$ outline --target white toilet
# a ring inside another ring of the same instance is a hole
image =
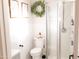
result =
[[[33,59],[42,59],[42,49],[40,48],[33,48],[30,53]]]
[[[32,59],[42,59],[42,52],[44,44],[44,38],[36,38],[34,39],[35,43],[34,41],[35,45],[35,46],[30,52],[31,57],[32,55]]]

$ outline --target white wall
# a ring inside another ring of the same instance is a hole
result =
[[[29,15],[29,18],[13,18],[9,19],[9,26],[10,34],[11,44],[11,48],[14,49],[19,49],[21,52],[21,59],[27,59],[25,58],[30,59],[30,51],[32,47],[32,38],[33,40],[32,35],[32,21]],[[29,1],[25,0],[19,0],[19,2],[22,2],[30,4],[30,0]],[[23,45],[25,47],[19,47],[19,45]],[[30,12],[29,11],[29,13],[30,13]]]
[[[45,38],[46,41],[46,13],[43,15],[43,17],[39,17],[33,14],[31,14],[32,20],[33,21],[33,37],[37,36],[39,34],[40,31]],[[31,6],[35,1],[39,1],[39,0],[31,0]],[[44,49],[45,52],[44,53],[46,53],[46,49]],[[46,44],[45,44],[45,47],[46,47]],[[47,43],[45,42],[45,43]]]
[[[44,17],[39,17],[33,14],[31,14],[33,23],[33,34],[35,35],[39,33],[40,32],[44,33],[45,35],[46,33],[46,15],[42,16]],[[32,1],[34,0],[32,0],[31,0],[31,4],[32,4],[36,1],[39,1],[37,0]]]
[[[10,19],[9,21],[10,35],[11,42],[12,46],[12,49],[20,49],[21,51],[21,56],[23,59],[28,58],[28,53],[29,55],[30,50],[32,47],[32,38],[33,40],[32,35],[32,21],[31,23],[30,19],[25,19],[21,18],[23,19]],[[23,45],[25,47],[21,48],[23,47],[19,47],[19,45]]]

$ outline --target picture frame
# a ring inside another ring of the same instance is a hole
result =
[[[21,13],[22,15],[21,16],[25,18],[29,17],[28,12],[29,12],[28,9],[28,4],[27,3],[21,2]]]
[[[19,2],[16,0],[9,0],[9,8],[10,18],[15,18],[19,16]]]

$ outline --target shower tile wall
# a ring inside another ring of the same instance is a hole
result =
[[[65,2],[64,5],[64,25],[66,29],[66,32],[62,32],[61,35],[61,59],[65,58],[63,59],[69,59],[69,55],[73,54],[73,48],[72,41],[74,41],[74,25],[72,25],[72,20],[74,20],[74,10],[75,12],[74,7],[74,2]]]

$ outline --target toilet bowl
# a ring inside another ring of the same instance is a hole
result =
[[[42,59],[42,49],[40,48],[33,48],[30,53],[32,57],[32,59]]]

